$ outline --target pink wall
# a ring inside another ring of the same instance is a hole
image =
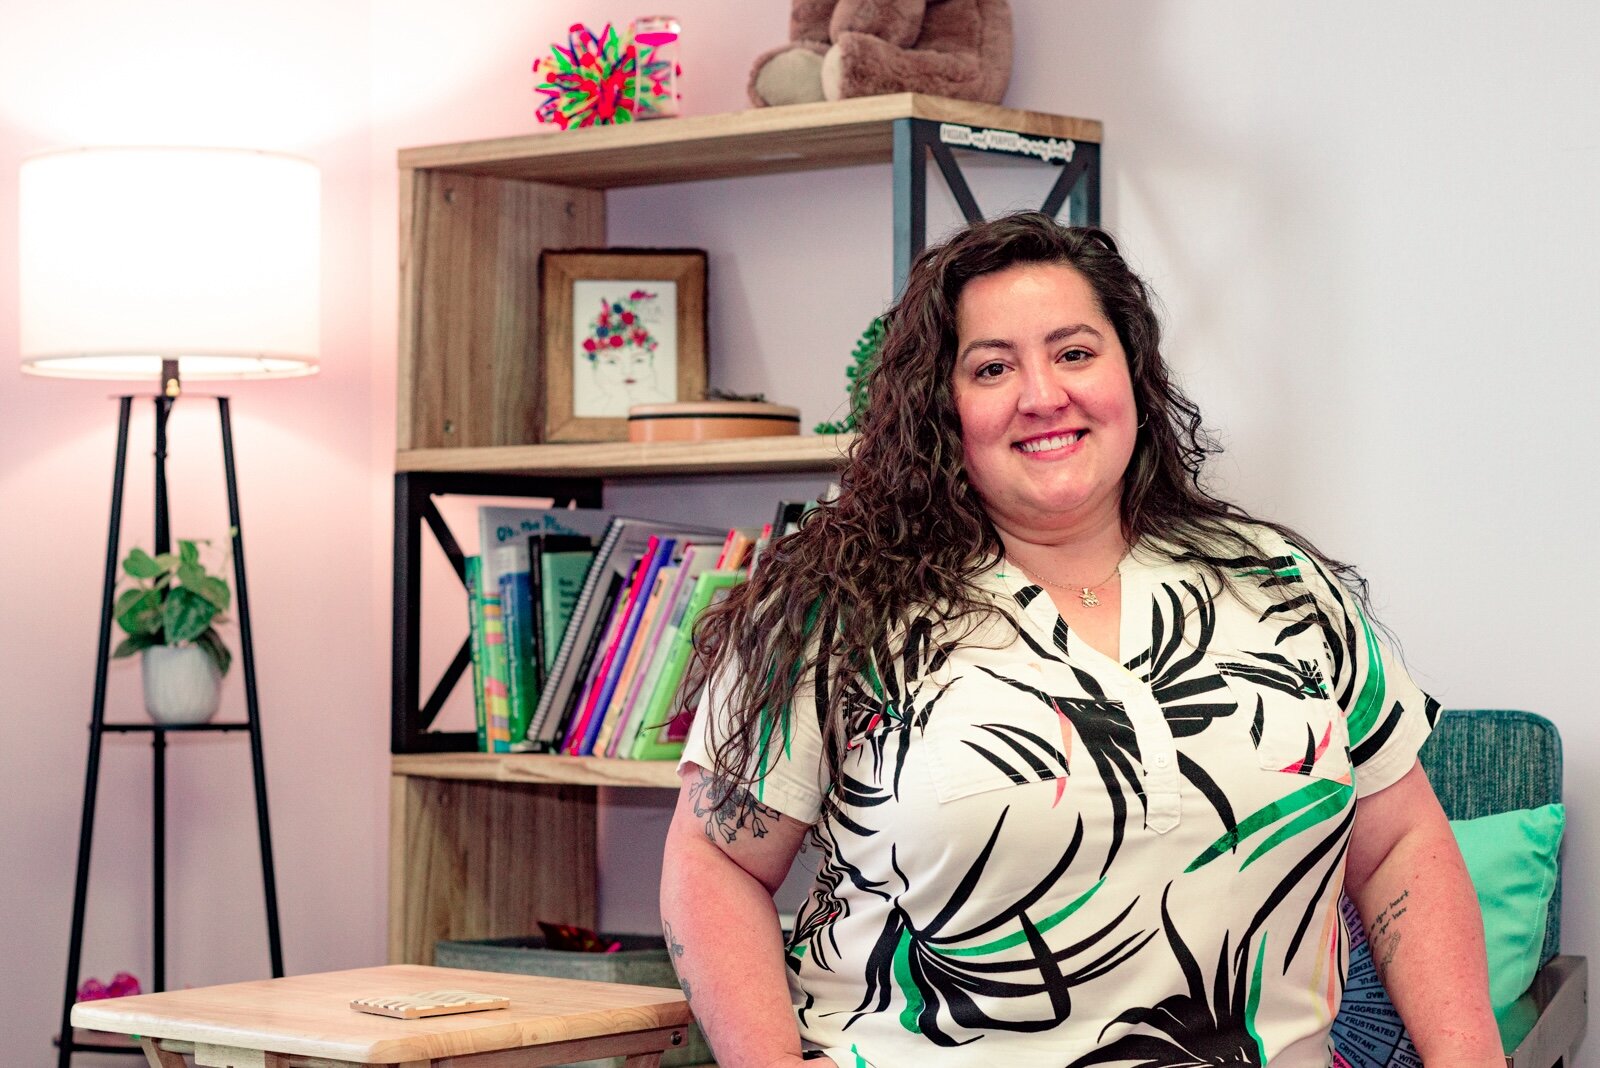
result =
[[[50,1064],[65,969],[115,430],[114,385],[29,379],[17,373],[16,176],[23,155],[47,148],[88,144],[235,144],[293,152],[318,162],[323,174],[323,374],[287,383],[242,383],[231,391],[286,962],[295,972],[356,965],[381,959],[385,883],[386,611],[387,492],[385,430],[374,430],[371,282],[370,33],[366,5],[289,2],[239,5],[22,0],[8,5],[0,41],[0,512],[0,578],[7,591],[0,627],[5,743],[0,748],[0,858],[6,905],[0,927],[0,1023],[12,1065]],[[239,735],[177,738],[168,751],[168,986],[200,985],[265,975],[268,959],[247,745]],[[129,736],[106,740],[82,974],[107,980],[119,969],[150,976],[150,763],[148,741]],[[173,534],[225,540],[227,524],[214,405],[195,395],[180,402],[170,427]],[[151,417],[140,403],[131,448],[122,546],[151,543]],[[112,673],[108,717],[140,719],[137,666],[118,661]],[[222,715],[242,714],[242,671],[228,677]]]
[[[1594,337],[1600,336],[1598,233],[1600,11],[1572,4],[1533,20],[1494,0],[1392,6],[1371,0],[1196,5],[1177,0],[1015,0],[1018,60],[1007,104],[1106,121],[1105,216],[1166,301],[1171,359],[1229,445],[1219,485],[1251,508],[1292,522],[1365,569],[1418,677],[1448,706],[1532,707],[1557,721],[1568,745],[1567,951],[1596,953],[1596,921],[1580,890],[1600,875],[1592,828],[1600,791],[1588,769],[1600,740],[1580,678],[1592,641],[1577,609],[1600,595],[1588,557],[1600,506],[1593,480]],[[0,872],[0,1025],[14,1064],[46,1064],[63,974],[112,444],[112,410],[103,387],[24,379],[15,372],[15,174],[24,153],[65,144],[176,142],[253,145],[307,154],[324,167],[324,375],[233,390],[288,965],[295,972],[375,962],[383,957],[390,487],[394,400],[396,147],[525,133],[533,128],[530,62],[574,20],[623,22],[642,11],[590,0],[201,4],[193,1],[11,0],[0,37],[0,590],[0,731]],[[712,253],[712,382],[800,405],[809,424],[838,406],[851,340],[888,297],[887,171],[869,169],[615,193],[610,206],[612,241],[699,245]],[[262,974],[266,962],[243,745],[231,739],[187,739],[171,753],[171,983],[200,984]],[[147,969],[147,763],[142,745],[115,740],[107,749],[85,975]],[[683,0],[686,107],[693,114],[742,109],[747,63],[787,32],[783,0]],[[628,795],[608,820],[602,917],[615,926],[648,930],[662,798]],[[174,426],[175,530],[219,537],[224,524],[208,413],[186,402]],[[988,210],[1040,200],[1003,167],[977,194]],[[149,473],[135,464],[126,533],[146,537]],[[112,689],[118,714],[137,716],[136,671],[124,665]],[[932,234],[953,218],[934,180]],[[699,497],[736,507],[708,485]]]

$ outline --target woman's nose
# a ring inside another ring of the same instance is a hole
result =
[[[1019,411],[1029,414],[1051,414],[1067,407],[1071,404],[1070,394],[1065,385],[1047,368],[1028,368],[1021,371],[1022,387],[1018,402]]]

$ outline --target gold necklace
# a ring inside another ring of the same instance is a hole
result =
[[[1052,580],[1035,569],[1023,567],[1024,572],[1044,584],[1058,589],[1071,591],[1078,595],[1083,606],[1087,608],[1097,607],[1102,603],[1094,592],[1104,587],[1120,574],[1121,559],[1108,575],[1098,583],[1091,586],[1083,586],[1073,583],[1063,583]]]

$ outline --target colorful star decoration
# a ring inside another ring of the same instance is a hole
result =
[[[552,44],[552,58],[535,60],[532,70],[545,79],[535,90],[546,97],[535,112],[540,123],[553,123],[562,129],[633,122],[637,99],[638,58],[634,43],[626,43],[609,23],[599,36],[580,23],[570,26],[567,45]]]

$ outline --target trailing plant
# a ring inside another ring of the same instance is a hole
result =
[[[851,409],[842,422],[826,421],[815,426],[814,432],[818,434],[838,434],[852,432],[857,428],[861,415],[865,412],[867,404],[866,377],[882,345],[887,329],[884,317],[880,316],[874,319],[857,341],[852,351],[852,362],[846,371]]]
[[[179,540],[178,552],[153,555],[135,546],[121,563],[130,584],[118,597],[113,611],[118,624],[128,635],[113,652],[115,658],[127,657],[153,646],[180,646],[192,644],[201,647],[224,676],[229,669],[232,657],[213,625],[229,607],[231,596],[225,578],[208,572],[200,561],[199,541]]]

